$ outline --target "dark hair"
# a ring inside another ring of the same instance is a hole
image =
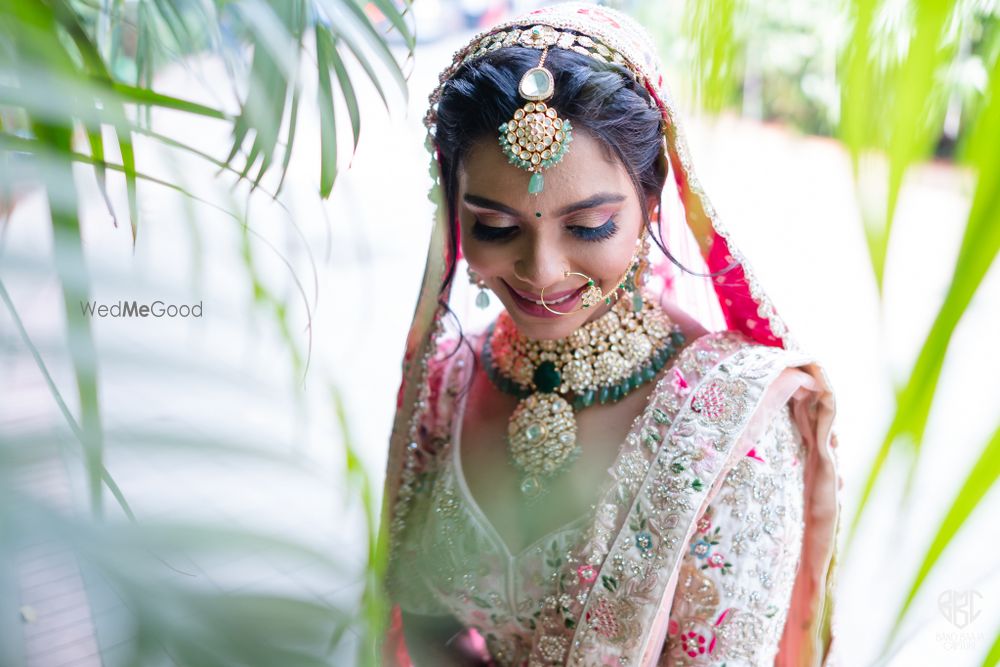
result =
[[[599,141],[609,157],[615,157],[624,166],[640,199],[644,223],[655,243],[666,252],[660,239],[651,231],[645,200],[650,197],[660,198],[668,168],[662,149],[662,114],[647,92],[622,65],[603,63],[589,56],[565,49],[549,49],[544,66],[554,75],[554,96],[546,102],[556,109],[561,117],[569,119],[575,130],[586,132]],[[485,138],[496,139],[499,126],[508,120],[525,101],[518,92],[519,81],[525,72],[539,63],[540,51],[534,48],[513,46],[496,49],[463,65],[443,85],[436,111],[435,142],[438,148],[442,171],[441,175],[449,221],[449,264],[441,290],[442,295],[454,277],[458,244],[457,175],[463,160],[474,143]]]
[[[626,68],[564,49],[551,49],[544,64],[554,75],[555,93],[548,103],[579,130],[584,130],[599,141],[608,155],[616,157],[629,173],[638,195],[658,196],[666,179],[666,163],[662,158],[662,115],[644,88],[635,82]],[[513,46],[498,49],[464,65],[444,84],[437,109],[436,138],[443,169],[442,178],[450,213],[454,213],[458,168],[473,143],[483,138],[496,139],[499,126],[513,116],[515,110],[524,104],[517,88],[523,72],[537,65],[540,53],[537,49]]]

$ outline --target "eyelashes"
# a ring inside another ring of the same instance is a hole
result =
[[[570,227],[573,233],[582,240],[593,242],[607,240],[616,234],[619,227],[613,216],[603,224],[597,227],[581,227],[583,226]]]
[[[496,227],[483,224],[476,218],[471,229],[472,236],[479,241],[490,242],[504,241],[512,237],[518,229],[516,226]]]
[[[597,227],[571,226],[567,227],[573,235],[583,241],[590,242],[597,242],[606,240],[612,237],[618,232],[619,226],[613,216],[604,223]],[[472,236],[477,240],[487,242],[500,242],[508,240],[515,236],[519,228],[516,226],[496,227],[484,225],[477,218],[471,228]]]

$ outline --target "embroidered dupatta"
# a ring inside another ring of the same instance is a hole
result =
[[[737,332],[717,332],[697,339],[659,384],[641,418],[631,461],[643,471],[638,477],[621,479],[598,508],[593,529],[578,559],[599,569],[591,584],[578,579],[566,590],[567,595],[550,606],[535,641],[543,659],[546,645],[569,649],[565,663],[540,660],[538,664],[655,666],[663,648],[681,561],[702,515],[715,496],[728,472],[746,455],[776,411],[792,398],[792,416],[806,444],[803,550],[776,665],[823,665],[831,647],[832,562],[837,518],[836,470],[828,439],[834,410],[830,391],[817,368],[804,354],[753,343]],[[576,628],[571,635],[565,633],[567,624]]]
[[[579,586],[548,606],[535,638],[532,664],[653,666],[664,642],[681,556],[698,518],[733,465],[745,454],[770,413],[794,395],[793,418],[809,446],[806,471],[805,530],[801,561],[776,665],[828,665],[833,635],[832,597],[839,505],[832,425],[835,401],[822,367],[797,348],[741,253],[735,248],[695,176],[672,103],[664,85],[648,35],[633,20],[616,11],[584,3],[566,3],[541,9],[500,25],[474,38],[440,77],[443,83],[463,62],[505,45],[569,48],[624,67],[648,92],[663,113],[665,157],[670,161],[687,228],[707,269],[717,274],[711,285],[728,330],[697,340],[673,392],[656,388],[657,403],[642,413],[646,476],[632,488],[617,489],[619,502],[600,505],[586,559],[599,571],[598,586]],[[427,435],[420,432],[421,419],[430,402],[429,360],[436,350],[449,290],[439,291],[452,258],[449,220],[435,155],[431,196],[438,206],[423,281],[407,342],[387,465],[379,546],[392,560],[394,541],[404,527],[419,471],[433,455]],[[384,650],[388,665],[407,665],[398,607],[393,607]],[[652,538],[635,544],[637,524]],[[676,238],[676,232],[661,222],[661,237]],[[437,91],[426,121],[432,132]],[[640,632],[621,634],[622,623]],[[540,33],[525,29],[542,25]],[[427,144],[435,152],[432,134]]]

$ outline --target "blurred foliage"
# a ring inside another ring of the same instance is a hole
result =
[[[102,523],[105,491],[134,520],[126,498],[106,466],[105,448],[117,435],[105,429],[97,357],[89,322],[72,305],[89,298],[91,286],[81,235],[76,169],[91,169],[114,217],[106,184],[109,172],[125,177],[131,238],[141,233],[138,182],[156,183],[197,201],[179,185],[149,176],[133,141],[140,136],[216,166],[221,178],[276,199],[281,193],[295,141],[297,120],[307,107],[320,110],[320,138],[317,195],[330,196],[339,166],[356,147],[364,117],[356,86],[371,84],[387,108],[394,93],[406,96],[405,74],[362,4],[351,0],[0,0],[0,213],[8,214],[28,192],[43,191],[48,207],[73,372],[73,387],[58,386],[19,316],[18,307],[0,281],[3,309],[18,328],[14,336],[37,365],[64,420],[60,436],[0,430],[0,612],[13,619],[14,561],[18,547],[41,536],[60,541],[111,579],[133,614],[136,634],[130,664],[242,665],[325,664],[349,626],[362,632],[357,664],[372,664],[385,610],[376,584],[385,560],[376,547],[373,491],[356,454],[336,387],[328,394],[342,425],[349,487],[365,502],[369,577],[357,608],[341,609],[282,596],[210,594],[164,575],[173,552],[234,550],[267,545],[336,569],[335,559],[276,539],[213,527]],[[897,389],[897,409],[865,484],[851,528],[852,537],[892,449],[908,452],[911,475],[919,462],[921,445],[951,336],[1000,247],[1000,9],[997,0],[897,1],[690,0],[679,5],[641,4],[635,10],[662,41],[669,63],[686,63],[692,89],[710,110],[734,108],[751,117],[787,122],[806,132],[836,136],[850,149],[861,189],[874,177],[863,168],[868,155],[880,156],[889,166],[883,208],[863,217],[873,273],[879,291],[899,193],[909,168],[936,155],[952,155],[977,176],[971,207],[950,288],[912,370]],[[995,435],[967,474],[967,482],[948,508],[886,639],[887,651],[930,571],[997,479],[1000,457]],[[88,476],[91,517],[68,514],[18,490],[18,473],[50,453],[53,444],[74,450]],[[229,90],[216,91],[218,100],[194,101],[155,90],[156,74],[167,65],[185,66],[204,54],[225,62]],[[289,348],[289,368],[300,378],[308,370],[309,350],[300,350],[285,300],[256,277],[249,227],[238,219],[245,232],[242,249],[255,304],[271,316]],[[224,125],[231,138],[228,154],[221,158],[156,131],[154,108]],[[391,0],[371,2],[404,41],[409,62],[415,42],[407,10]],[[130,439],[135,446],[237,449],[182,434],[148,434]],[[18,665],[17,629],[1,623],[2,664]],[[306,98],[305,76],[315,83],[315,98]]]
[[[976,177],[971,204],[949,288],[909,373],[896,389],[896,407],[866,479],[847,536],[848,551],[891,451],[899,450],[907,456],[907,482],[900,504],[908,500],[944,362],[948,353],[989,354],[987,350],[950,351],[951,337],[1000,249],[1000,4],[995,0],[847,0],[837,3],[772,0],[691,0],[681,4],[684,21],[647,4],[642,11],[660,38],[669,62],[690,63],[690,80],[683,82],[704,109],[715,112],[731,107],[751,117],[784,122],[807,132],[837,136],[849,150],[859,193],[885,192],[878,211],[860,206],[876,289],[882,294],[885,263],[900,191],[910,168],[936,156],[951,155]],[[937,561],[1000,477],[999,429],[983,448],[949,507],[942,508],[942,518],[884,642],[883,656],[891,651],[903,622]],[[887,164],[886,177],[869,165]],[[985,663],[996,663],[995,648]]]
[[[0,314],[15,327],[5,338],[36,365],[64,422],[25,432],[13,423],[0,423],[0,625],[0,665],[23,664],[17,607],[17,553],[33,544],[55,541],[106,578],[131,612],[128,665],[328,665],[349,627],[357,636],[357,664],[374,665],[384,612],[378,581],[384,558],[376,550],[373,490],[355,452],[336,387],[329,386],[345,449],[346,486],[364,503],[369,555],[361,598],[341,608],[289,595],[227,592],[192,584],[192,577],[171,563],[175,559],[267,548],[338,571],[337,555],[319,554],[286,540],[241,532],[222,525],[166,525],[137,518],[106,463],[109,441],[136,448],[215,452],[228,456],[266,458],[265,449],[251,442],[234,445],[186,433],[112,433],[106,428],[99,369],[116,359],[98,356],[91,325],[77,304],[91,300],[92,286],[81,229],[82,202],[77,179],[87,172],[95,178],[116,227],[119,222],[108,191],[108,173],[124,178],[132,244],[141,232],[139,182],[172,189],[186,201],[207,204],[179,184],[149,175],[136,138],[194,156],[217,169],[222,183],[278,199],[288,170],[300,114],[318,109],[321,120],[317,195],[329,197],[341,163],[357,147],[363,116],[356,87],[371,84],[385,106],[407,95],[405,72],[368,13],[391,26],[406,47],[409,62],[415,43],[408,2],[337,0],[0,0],[0,223],[32,194],[43,194],[53,241],[51,267],[58,276],[73,383],[63,387],[52,375],[12,296],[0,279]],[[309,364],[309,349],[303,350],[285,296],[274,293],[258,275],[252,240],[267,243],[240,216],[227,212],[242,228],[240,247],[254,304],[271,317],[288,350],[288,365],[300,388]],[[90,515],[53,506],[20,485],[33,466],[69,451],[76,453],[87,478]],[[197,59],[209,57],[225,63],[227,91],[214,89],[215,100],[196,101],[158,91],[157,74],[167,66],[186,67],[197,78]],[[231,137],[229,152],[221,158],[205,153],[200,146],[160,134],[153,125],[153,109],[224,125]],[[15,277],[46,270],[29,259],[0,255],[0,270]],[[105,492],[109,492],[127,521],[106,521]],[[195,229],[192,264],[198,267],[209,249],[201,245]],[[305,291],[287,260],[270,247],[285,263],[304,302]],[[297,465],[292,455],[274,458],[274,464]],[[188,369],[196,377],[212,377],[213,369]]]
[[[837,60],[865,48],[850,13],[872,7],[871,17],[859,16],[878,37],[864,55],[865,70],[891,75],[891,70],[899,65],[915,29],[912,13],[915,3],[852,4],[816,0],[713,0],[669,6],[640,2],[637,11],[653,25],[669,62],[686,71],[673,73],[686,81],[705,110],[735,109],[748,118],[780,122],[808,134],[837,137],[841,123],[841,89],[847,82]],[[965,136],[983,101],[991,67],[1000,52],[1000,4],[992,0],[975,0],[943,4],[947,24],[941,27],[942,46],[948,47],[950,57],[933,76],[934,94],[944,101],[947,119],[936,124],[935,155],[950,157]],[[883,106],[892,102],[884,97],[885,91],[875,86],[868,101]],[[700,30],[710,20],[711,31]]]

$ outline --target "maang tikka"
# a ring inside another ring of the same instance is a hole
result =
[[[544,184],[543,170],[559,162],[565,154],[572,137],[572,128],[569,120],[559,118],[557,111],[545,103],[554,94],[554,76],[544,65],[549,47],[544,47],[538,65],[528,70],[521,78],[518,89],[521,96],[529,101],[516,110],[512,118],[499,126],[499,143],[512,164],[532,172],[528,188],[529,193],[537,195],[543,190]],[[537,26],[531,30],[540,32],[541,28]]]

